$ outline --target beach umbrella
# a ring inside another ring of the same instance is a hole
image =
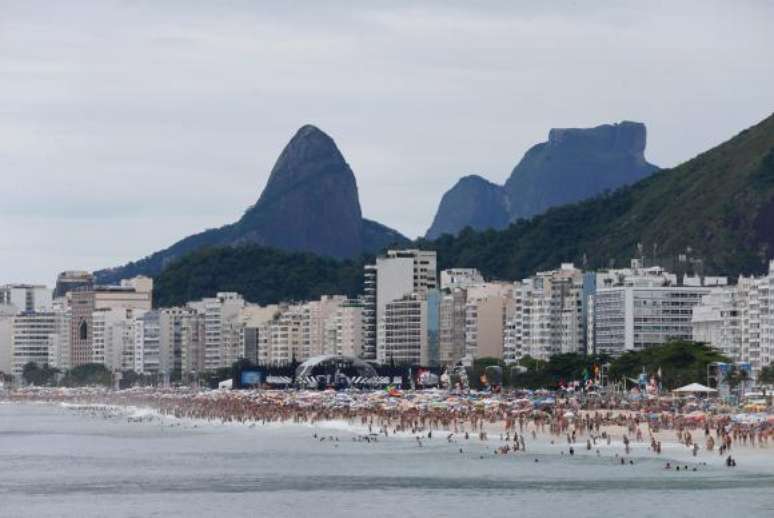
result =
[[[717,390],[698,383],[692,383],[679,388],[672,391],[673,393],[685,395],[690,394],[714,394],[718,392]]]

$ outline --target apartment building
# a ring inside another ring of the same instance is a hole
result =
[[[416,293],[404,295],[399,299],[387,302],[379,322],[377,351],[380,353],[376,360],[383,364],[438,366],[439,354],[439,345],[440,317],[439,313],[440,297],[438,290],[430,290],[422,294]]]
[[[702,297],[710,293],[712,287],[727,284],[725,278],[704,278],[684,277],[680,283],[675,275],[667,273],[660,267],[643,268],[634,260],[631,268],[597,273],[596,292],[590,297],[589,308],[592,323],[594,352],[616,356],[628,351],[636,351],[678,339],[690,340],[693,335],[692,317],[694,308],[701,302]]]
[[[546,360],[559,353],[586,353],[586,296],[593,291],[594,283],[593,278],[575,267],[572,263],[563,263],[559,269],[538,273],[534,276],[515,283],[513,287],[513,305],[511,315],[505,324],[504,357],[507,362],[514,362],[525,356]]]
[[[378,343],[387,343],[379,337],[380,322],[383,317],[387,304],[411,294],[424,295],[430,290],[438,289],[436,251],[427,251],[415,250],[390,250],[383,256],[377,257],[375,265],[365,266],[363,322],[363,344],[362,355],[364,359],[376,359],[385,357],[384,351],[378,352]]]
[[[734,361],[750,363],[754,375],[758,374],[762,368],[769,365],[774,359],[774,316],[771,312],[774,308],[774,260],[769,264],[769,274],[761,277],[739,277],[736,285],[715,287],[709,292],[693,310],[692,319],[692,339],[706,343],[720,350]]]
[[[42,367],[49,363],[49,351],[53,342],[59,339],[66,321],[61,313],[49,312],[23,312],[15,315],[13,321],[12,353],[13,357],[12,371],[15,376],[21,376],[25,364],[33,362]]]

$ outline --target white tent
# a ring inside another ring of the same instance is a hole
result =
[[[698,383],[692,383],[690,384],[671,391],[678,394],[706,394],[717,393],[717,390],[703,385]]]

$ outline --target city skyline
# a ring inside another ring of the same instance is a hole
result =
[[[144,256],[188,234],[232,221],[256,200],[284,143],[301,124],[313,123],[332,134],[356,175],[364,214],[415,238],[427,229],[443,192],[464,174],[477,173],[501,183],[525,151],[546,138],[551,127],[587,127],[629,118],[648,125],[647,159],[663,168],[675,165],[727,139],[770,113],[774,94],[760,85],[771,84],[774,67],[765,55],[774,38],[766,28],[773,6],[756,1],[727,7],[721,3],[665,3],[647,8],[631,3],[606,8],[570,5],[530,7],[494,3],[485,11],[460,3],[432,7],[339,5],[323,11],[311,3],[301,9],[233,3],[227,13],[203,6],[181,10],[174,4],[82,2],[50,7],[45,19],[30,4],[6,4],[0,26],[3,44],[0,58],[4,71],[0,163],[5,179],[0,231],[2,282],[52,283],[60,270],[110,267]],[[402,210],[394,210],[393,199],[403,199]]]

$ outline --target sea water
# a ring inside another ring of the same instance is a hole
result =
[[[502,444],[491,434],[488,442],[458,440],[451,444],[441,432],[420,443],[410,436],[382,438],[377,442],[354,442],[360,430],[339,426],[219,424],[159,417],[148,411],[89,413],[72,406],[0,403],[0,517],[107,517],[188,516],[347,517],[370,518],[380,517],[619,516],[774,516],[774,467],[760,462],[729,469],[713,456],[707,466],[682,453],[681,461],[698,471],[665,471],[666,454],[658,458],[644,450],[634,453],[635,464],[620,465],[612,448],[601,448],[600,456],[578,443],[575,456],[569,456],[566,445],[529,445],[527,452],[496,457],[493,449]]]

